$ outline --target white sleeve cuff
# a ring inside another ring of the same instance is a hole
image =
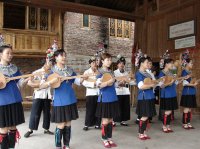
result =
[[[186,86],[190,83],[186,80],[183,81],[183,86]]]
[[[17,83],[18,88],[19,88],[23,86],[24,79],[22,79],[24,78],[20,79]]]
[[[101,82],[101,78],[99,78],[98,80],[97,78],[96,85],[96,86],[100,86],[99,85]]]
[[[159,82],[157,86],[161,87],[164,83],[165,82],[160,81],[162,82]]]
[[[115,87],[115,88],[119,87],[119,85],[117,81],[114,83]]]
[[[138,88],[141,89],[141,88],[144,84],[143,80],[142,82],[141,80],[138,84]]]
[[[81,79],[80,78],[76,78],[74,82],[74,84],[78,85],[79,87],[81,84]]]

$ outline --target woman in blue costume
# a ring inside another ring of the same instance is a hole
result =
[[[112,59],[110,54],[106,53],[103,53],[101,56],[102,68],[99,69],[99,73],[100,73],[97,77],[97,85],[100,89],[96,114],[96,116],[102,118],[102,141],[103,139],[104,147],[107,148],[115,147],[117,146],[112,139],[112,130],[113,124],[112,126],[113,118],[119,117],[120,113],[119,112],[119,107],[118,100],[115,89],[115,79],[113,78],[108,81],[104,82],[101,81],[104,74],[107,73],[114,77],[114,76],[113,72],[109,69],[112,63]]]
[[[178,83],[175,79],[171,79],[173,80],[167,84],[164,85],[164,84],[161,85],[160,98],[160,109],[164,111],[163,123],[163,127],[162,128],[163,132],[168,133],[172,132],[174,131],[170,128],[170,124],[172,117],[172,111],[178,109],[177,95],[176,91],[176,87]],[[171,71],[173,68],[173,60],[169,58],[165,58],[167,59],[164,59],[163,68],[164,68],[159,74],[159,78],[161,78],[165,76],[169,76],[174,77],[174,74],[171,73]]]
[[[16,126],[21,124],[25,122],[23,109],[22,104],[22,97],[18,87],[23,85],[23,84],[28,82],[28,79],[17,79],[19,80],[14,80],[7,82],[6,87],[1,89],[0,90],[0,148],[3,149],[10,149],[15,147],[15,143],[20,137],[19,133],[16,127]],[[11,63],[11,61],[13,57],[13,51],[11,46],[4,43],[3,42],[3,38],[1,34],[0,39],[0,73],[9,78],[9,77],[13,77],[20,76],[21,74],[18,68],[18,67]],[[2,83],[0,79],[0,86],[3,86],[3,81]]]
[[[154,89],[155,85],[154,83],[146,84],[144,82],[145,78],[151,78],[151,75],[147,72],[146,71],[148,68],[148,58],[144,57],[140,57],[139,60],[138,65],[139,69],[136,73],[135,76],[137,85],[139,90],[138,89],[138,93],[137,100],[138,100],[136,109],[136,113],[140,118],[141,116],[138,126],[139,124],[139,128],[138,132],[139,134],[138,138],[142,140],[146,140],[151,138],[146,134],[146,131],[148,123],[148,118],[156,115],[155,103],[155,97],[153,91],[153,87]]]
[[[71,122],[72,120],[76,120],[78,118],[77,101],[74,90],[73,91],[72,85],[75,84],[80,85],[83,80],[78,78],[76,79],[69,80],[67,81],[63,81],[59,87],[54,89],[53,98],[53,107],[51,117],[51,121],[55,123],[56,123],[57,126],[55,132],[55,141],[56,149],[62,149],[62,137],[63,139],[63,145],[64,143],[63,149],[70,149],[69,142],[70,144],[71,132]],[[71,68],[66,65],[65,66],[66,60],[66,52],[62,49],[60,49],[54,52],[54,54],[52,72],[50,73],[55,73],[62,77],[72,76],[76,76],[76,74]],[[56,78],[52,80],[47,82],[46,82],[40,86],[40,88],[44,88],[50,86],[60,78]]]
[[[196,87],[198,84],[198,82],[191,83],[192,78],[191,77],[183,81],[183,87],[181,99],[180,106],[182,106],[184,108],[183,111],[183,116],[182,121],[184,130],[185,129],[194,129],[194,128],[190,123],[192,115],[192,113],[191,109],[197,107],[196,96]],[[184,60],[184,64],[185,68],[182,72],[182,77],[187,76],[192,74],[193,62],[189,57],[185,57]]]

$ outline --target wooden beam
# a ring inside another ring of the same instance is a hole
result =
[[[180,3],[180,0],[179,3],[180,4],[172,6],[165,10],[161,10],[156,12],[158,14],[154,14],[154,16],[150,16],[150,18],[148,15],[147,20],[148,21],[155,21],[163,17],[165,14],[175,12],[179,9],[194,5],[195,1],[196,0],[191,0],[193,1],[187,1],[183,3]]]
[[[114,10],[100,7],[93,6],[81,4],[79,3],[70,2],[58,0],[46,0],[40,1],[42,0],[14,0],[17,2],[24,3],[27,5],[42,7],[54,9],[58,9],[63,11],[67,11],[81,13],[100,16],[111,18],[113,18],[125,20],[134,21],[138,19],[144,19],[144,16],[140,15],[136,15],[133,13],[129,13],[121,11]]]
[[[40,53],[38,52],[32,53],[34,52],[29,53],[23,52],[15,52],[13,54],[15,59],[16,58],[45,58],[46,57],[46,53],[44,52],[42,53],[41,51]]]

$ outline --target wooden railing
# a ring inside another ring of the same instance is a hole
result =
[[[58,34],[50,32],[35,31],[25,30],[6,29],[0,29],[0,33],[4,36],[6,43],[11,44],[13,48],[14,52],[19,54],[22,53],[29,53],[29,54],[33,53],[38,53],[39,56],[40,54],[41,53],[45,53],[47,48],[51,46],[53,42],[54,38],[58,40],[58,43],[60,43]]]

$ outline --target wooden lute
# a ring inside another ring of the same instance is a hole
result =
[[[182,80],[188,77],[188,76],[183,77],[175,78],[171,76],[164,76],[156,80],[152,80],[151,78],[145,78],[144,80],[144,84],[148,84],[147,85],[151,84],[155,83],[153,84],[157,84],[162,81],[163,81],[163,84],[167,86],[171,83],[173,79],[176,80]]]
[[[116,79],[118,81],[125,81],[129,79],[130,78],[132,78],[132,74],[129,74],[124,76],[120,76],[114,77],[109,73],[104,73],[102,77],[101,83],[102,82],[106,82],[112,79]]]
[[[153,84],[157,84],[162,81],[163,81],[163,78],[160,78],[156,80],[154,80],[150,78],[145,78],[144,80],[144,84],[147,85]]]
[[[47,82],[49,82],[53,80],[54,80],[52,84],[51,82],[51,88],[58,88],[61,84],[63,81],[69,80],[77,78],[86,78],[90,76],[95,76],[95,74],[80,75],[72,76],[63,77],[56,73],[52,73],[54,74],[49,75],[47,79]]]
[[[191,84],[199,83],[200,81],[200,79],[194,78],[193,77],[190,83]]]
[[[87,73],[83,75],[88,75],[90,76],[86,79],[85,80],[85,81],[92,82],[96,82],[97,80],[96,76],[100,74],[98,73],[100,72],[96,71],[92,73]],[[96,77],[91,77],[94,76]]]
[[[1,72],[0,75],[0,82],[2,82],[0,86],[0,90],[1,89],[5,88],[7,83],[10,81],[19,79],[24,78],[26,78],[34,76],[39,76],[44,74],[44,72],[39,72],[37,73],[29,74],[18,76],[12,77],[8,77],[4,76]]]
[[[164,82],[163,81],[164,85],[169,86],[172,81],[173,80],[177,81],[181,81],[182,79],[182,81],[187,78],[188,78],[188,76],[180,77],[166,76],[161,77],[163,78]]]

